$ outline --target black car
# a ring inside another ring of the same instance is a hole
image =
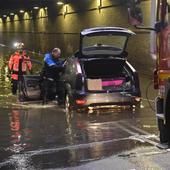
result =
[[[64,83],[65,99],[65,105],[67,110],[73,108],[77,109],[86,108],[90,109],[97,108],[117,106],[128,105],[132,106],[140,103],[141,98],[141,94],[140,90],[138,73],[126,59],[128,54],[125,50],[127,45],[128,38],[135,34],[129,30],[124,28],[114,27],[97,27],[99,28],[84,29],[80,34],[80,48],[77,52],[67,59],[66,69],[62,79]]]
[[[127,105],[132,106],[140,103],[141,95],[138,75],[136,71],[132,66],[126,59],[128,54],[125,50],[127,45],[128,38],[134,34],[133,32],[124,28],[114,27],[97,27],[99,28],[84,29],[80,34],[80,47],[78,51],[66,60],[66,65],[64,73],[61,78],[62,89],[61,90],[63,93],[63,103],[65,103],[66,110],[73,108],[77,109],[86,108],[90,109],[97,108]],[[36,75],[24,75],[24,93],[26,99],[31,100],[40,99],[39,80],[40,76]],[[55,88],[54,91],[55,94]]]

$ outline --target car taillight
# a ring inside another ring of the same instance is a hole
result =
[[[77,99],[76,102],[77,105],[84,105],[86,102],[86,100],[82,99]]]

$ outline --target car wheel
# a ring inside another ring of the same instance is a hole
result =
[[[70,98],[68,94],[66,94],[65,101],[65,111],[67,112],[71,112],[72,111],[72,107],[70,102]]]
[[[159,131],[160,135],[159,133],[160,141],[161,143],[165,143],[168,142],[168,137],[166,125],[164,124],[164,120],[160,119],[156,120],[158,121],[158,125]]]

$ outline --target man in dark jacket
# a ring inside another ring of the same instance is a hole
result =
[[[53,100],[57,94],[58,96],[58,102],[61,103],[62,101],[63,94],[62,93],[62,83],[60,80],[60,76],[64,69],[64,61],[62,61],[60,60],[61,50],[58,48],[54,48],[51,53],[49,53],[45,54],[44,61],[44,65],[41,76],[41,82],[42,98],[45,100]],[[48,101],[43,101],[44,103]]]

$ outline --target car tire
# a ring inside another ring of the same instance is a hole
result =
[[[70,98],[68,94],[66,94],[65,101],[65,111],[67,112],[71,112],[72,110],[72,104],[71,106]]]
[[[159,133],[160,143],[167,143],[168,141],[168,137],[166,125],[164,124],[164,120],[160,119],[157,120],[158,124]]]

